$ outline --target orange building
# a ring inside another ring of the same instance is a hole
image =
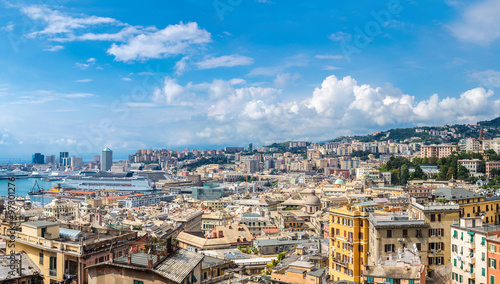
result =
[[[499,234],[495,234],[487,238],[487,284],[491,284],[500,283],[500,232],[497,233]]]

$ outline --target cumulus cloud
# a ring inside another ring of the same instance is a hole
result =
[[[107,53],[115,56],[115,60],[127,62],[137,60],[144,60],[154,58],[162,58],[186,53],[192,45],[200,45],[205,44],[211,41],[211,37],[210,33],[203,29],[199,28],[197,23],[193,22],[185,24],[181,23],[174,25],[168,25],[165,29],[153,32],[142,33],[129,39],[126,43],[120,45],[114,44],[108,49]]]
[[[461,14],[459,19],[448,26],[449,29],[454,36],[461,41],[479,44],[484,46],[488,45],[500,37],[500,23],[498,20],[498,16],[500,13],[500,1],[496,0],[485,0],[478,2],[471,2],[471,4],[461,9]]]
[[[175,79],[167,78],[162,87],[156,90],[154,102],[161,105],[183,105],[189,110],[178,118],[179,127],[183,126],[183,131],[191,132],[189,139],[199,140],[206,144],[225,143],[229,141],[244,143],[251,141],[262,144],[289,139],[305,138],[315,140],[320,140],[347,134],[365,134],[377,130],[407,125],[458,123],[468,123],[483,119],[487,119],[500,114],[500,100],[494,100],[493,91],[482,88],[471,89],[455,97],[440,98],[436,93],[425,100],[418,100],[389,84],[379,87],[375,87],[365,84],[360,84],[353,78],[348,76],[341,78],[329,75],[318,87],[303,95],[301,99],[289,99],[282,89],[257,87],[251,85],[239,79],[227,80],[213,80],[212,82],[179,84]]]
[[[42,50],[45,51],[53,52],[58,51],[64,49],[64,46],[59,45],[56,45],[52,46],[48,46]]]
[[[217,57],[210,57],[200,62],[196,63],[198,69],[209,69],[221,67],[232,67],[236,66],[249,65],[253,64],[253,59],[249,57],[236,54],[234,55],[229,55]]]

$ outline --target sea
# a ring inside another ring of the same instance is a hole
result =
[[[49,189],[58,184],[62,183],[62,181],[42,181],[41,178],[26,178],[22,179],[17,179],[14,181],[9,181],[8,179],[0,180],[0,195],[3,199],[10,194],[8,190],[9,186],[9,182],[14,185],[15,191],[14,195],[17,197],[21,197],[25,198],[28,194],[28,193],[33,187],[37,183],[40,187],[44,189]],[[40,196],[29,196],[30,200],[35,203],[42,203],[46,204],[54,198],[45,196],[43,198]],[[37,188],[34,189],[37,190]]]

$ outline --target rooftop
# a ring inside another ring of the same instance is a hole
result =
[[[35,221],[33,222],[26,222],[21,224],[24,226],[34,228],[50,227],[53,226],[59,226],[59,224],[55,222],[43,221]]]

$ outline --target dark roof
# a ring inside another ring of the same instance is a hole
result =
[[[325,272],[325,269],[323,268],[316,268],[312,270],[307,273],[307,274],[312,276],[315,277],[319,278],[323,276]]]
[[[436,198],[448,200],[446,201],[452,201],[465,199],[476,198],[485,197],[481,195],[463,188],[454,188],[442,187],[433,192]]]
[[[202,269],[210,268],[211,267],[221,265],[226,263],[227,261],[223,259],[213,257],[209,256],[205,256],[202,262]]]
[[[177,283],[181,283],[198,264],[203,260],[204,256],[200,254],[185,250],[181,249],[172,255],[168,257],[162,262],[155,267],[155,271],[166,278],[171,280]]]
[[[14,254],[17,262],[22,255],[21,276],[19,273],[18,267],[16,264],[16,269],[11,269],[9,265],[11,260],[10,255],[4,255],[0,256],[0,280],[3,283],[4,280],[15,279],[21,277],[31,276],[35,275],[39,275],[43,278],[43,273],[33,261],[29,257],[25,252],[24,252]]]

